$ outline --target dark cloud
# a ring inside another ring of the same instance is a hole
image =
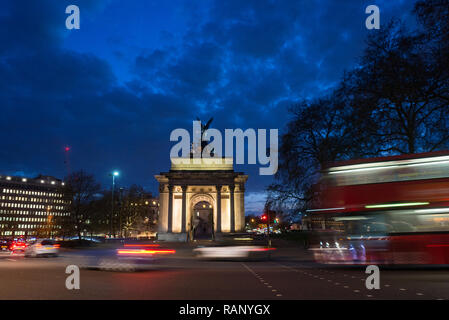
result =
[[[148,29],[136,30],[127,37],[113,33],[103,35],[108,48],[113,48],[109,59],[97,45],[99,30],[77,34],[65,29],[65,8],[71,1],[3,1],[0,16],[0,102],[2,114],[0,122],[4,136],[0,141],[0,171],[11,174],[22,172],[28,174],[40,172],[60,176],[65,174],[63,147],[67,144],[72,145],[71,164],[73,169],[83,168],[96,174],[103,183],[109,183],[107,172],[118,167],[123,173],[119,181],[125,184],[138,183],[155,190],[154,174],[169,168],[170,132],[177,127],[191,128],[191,120],[199,116],[204,119],[214,116],[214,126],[218,128],[282,128],[287,118],[287,108],[299,98],[310,97],[326,90],[340,78],[344,70],[355,64],[369,34],[364,27],[366,1],[262,1],[258,0],[198,1],[184,1],[175,10],[187,27],[178,32],[160,31],[161,42],[148,47],[131,44],[128,39],[145,39]],[[89,31],[90,23],[109,25],[117,28],[126,23],[119,14],[121,10],[114,10],[116,16],[105,16],[108,6],[128,6],[127,2],[98,1],[77,1],[82,13],[81,28]],[[257,166],[239,166],[236,168],[250,174],[247,191],[256,192],[251,199],[264,199],[260,192],[271,181],[271,177],[259,177]],[[392,16],[405,16],[413,3],[378,1],[384,23]],[[65,46],[67,38],[81,39],[84,51]],[[128,73],[127,80],[119,77]]]

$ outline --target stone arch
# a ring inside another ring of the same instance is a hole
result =
[[[192,208],[198,203],[204,201],[210,203],[213,207],[214,209],[216,206],[215,199],[211,195],[203,193],[199,193],[201,194],[195,194],[190,200],[190,208]]]
[[[212,195],[205,193],[197,193],[190,198],[189,204],[187,228],[190,240],[193,240],[198,234],[195,235],[195,232],[193,227],[194,223],[193,218],[194,220],[194,209],[197,204],[202,202],[206,202],[212,205],[211,213],[212,223],[207,226],[211,228],[210,232],[209,239],[214,237],[214,232],[216,216],[216,206],[215,199]]]

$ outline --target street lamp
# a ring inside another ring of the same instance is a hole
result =
[[[118,171],[114,171],[109,175],[112,176],[112,196],[111,194],[112,202],[111,208],[110,223],[110,238],[112,237],[113,231],[113,224],[114,206],[114,195],[115,181],[115,177],[117,177],[119,176],[119,172]]]

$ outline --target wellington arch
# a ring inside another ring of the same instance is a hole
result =
[[[248,176],[242,173],[234,171],[232,159],[226,158],[186,158],[171,160],[171,167],[169,172],[164,172],[154,176],[159,183],[160,205],[160,211],[158,231],[158,239],[166,241],[187,241],[197,239],[213,239],[225,233],[243,232],[245,224],[244,196],[245,186]]]

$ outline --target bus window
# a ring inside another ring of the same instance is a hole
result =
[[[391,224],[386,223],[384,215],[380,214],[375,214],[375,215],[355,217],[337,217],[336,220],[344,222],[344,231],[349,235],[373,236],[376,235],[384,235],[389,232],[392,228]]]

